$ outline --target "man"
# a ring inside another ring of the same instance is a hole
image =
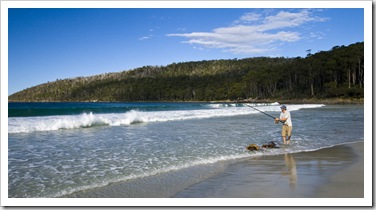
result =
[[[287,107],[284,105],[283,105],[279,108],[281,108],[281,112],[280,117],[275,119],[277,122],[281,122],[283,123],[282,128],[282,132],[283,144],[286,144],[286,136],[288,137],[287,142],[288,145],[290,142],[291,135],[292,131],[292,125],[291,116],[289,111],[287,111]]]

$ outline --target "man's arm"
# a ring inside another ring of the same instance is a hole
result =
[[[277,121],[284,122],[291,116],[288,114],[287,113],[286,117],[278,118],[274,119]]]

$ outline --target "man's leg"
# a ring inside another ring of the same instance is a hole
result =
[[[288,127],[288,129],[287,134],[288,132],[287,136],[288,134],[287,144],[291,143],[290,142],[292,131],[292,127]]]
[[[283,144],[286,144],[286,135],[288,132],[287,133],[288,129],[287,131],[287,126],[284,126],[283,124],[282,129],[282,133],[281,133],[283,140]]]

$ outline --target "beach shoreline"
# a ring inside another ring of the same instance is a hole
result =
[[[271,103],[278,102],[281,104],[316,104],[337,105],[344,105],[349,104],[347,105],[356,104],[364,104],[364,98],[314,98],[294,99],[283,99],[277,98],[279,99],[275,99],[271,98],[273,99],[247,99],[235,101],[235,102],[242,103]]]
[[[364,142],[357,142],[355,143],[341,145],[310,152],[302,152],[291,154],[268,156],[255,158],[239,161],[229,165],[223,172],[218,175],[209,178],[177,193],[172,197],[185,198],[364,198]]]
[[[354,162],[349,166],[333,174],[330,178],[328,184],[320,186],[320,187],[317,193],[318,197],[364,197],[364,142],[360,143],[357,143],[346,145],[352,148],[356,155]]]
[[[208,198],[212,199],[219,198],[251,198],[255,199],[270,198],[364,198],[364,142],[355,142],[312,151],[274,155],[258,156],[235,160],[225,163],[219,163],[211,165],[222,168],[211,174],[209,170],[203,170],[203,166],[198,166],[181,170],[158,175],[158,180],[153,177],[146,177],[125,182],[115,183],[108,186],[64,196],[62,197],[89,198],[171,198],[173,202],[177,198]],[[195,181],[199,176],[200,182]]]
[[[248,99],[230,100],[224,100],[202,101],[189,100],[183,101],[178,100],[168,101],[102,101],[98,100],[74,101],[57,101],[53,100],[33,101],[8,100],[8,103],[49,103],[108,103],[132,103],[136,102],[163,103],[271,103],[278,102],[281,104],[315,104],[338,105],[344,105],[349,104],[347,105],[358,104],[364,104],[364,98],[314,98],[292,99],[270,98],[261,99],[253,98]]]

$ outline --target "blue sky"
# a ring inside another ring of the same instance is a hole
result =
[[[118,72],[148,65],[167,65],[174,62],[196,61],[216,59],[228,59],[264,56],[275,57],[305,57],[309,48],[312,53],[329,50],[335,46],[347,45],[364,41],[364,15],[363,8],[357,9],[294,9],[278,8],[258,9],[246,8],[232,9],[228,8],[220,9],[189,9],[185,8],[167,9],[150,8],[146,9],[60,9],[56,8],[48,9],[27,9],[10,8],[8,14],[8,93],[11,94],[29,87],[58,79],[72,78],[80,76],[87,76],[110,72]]]

